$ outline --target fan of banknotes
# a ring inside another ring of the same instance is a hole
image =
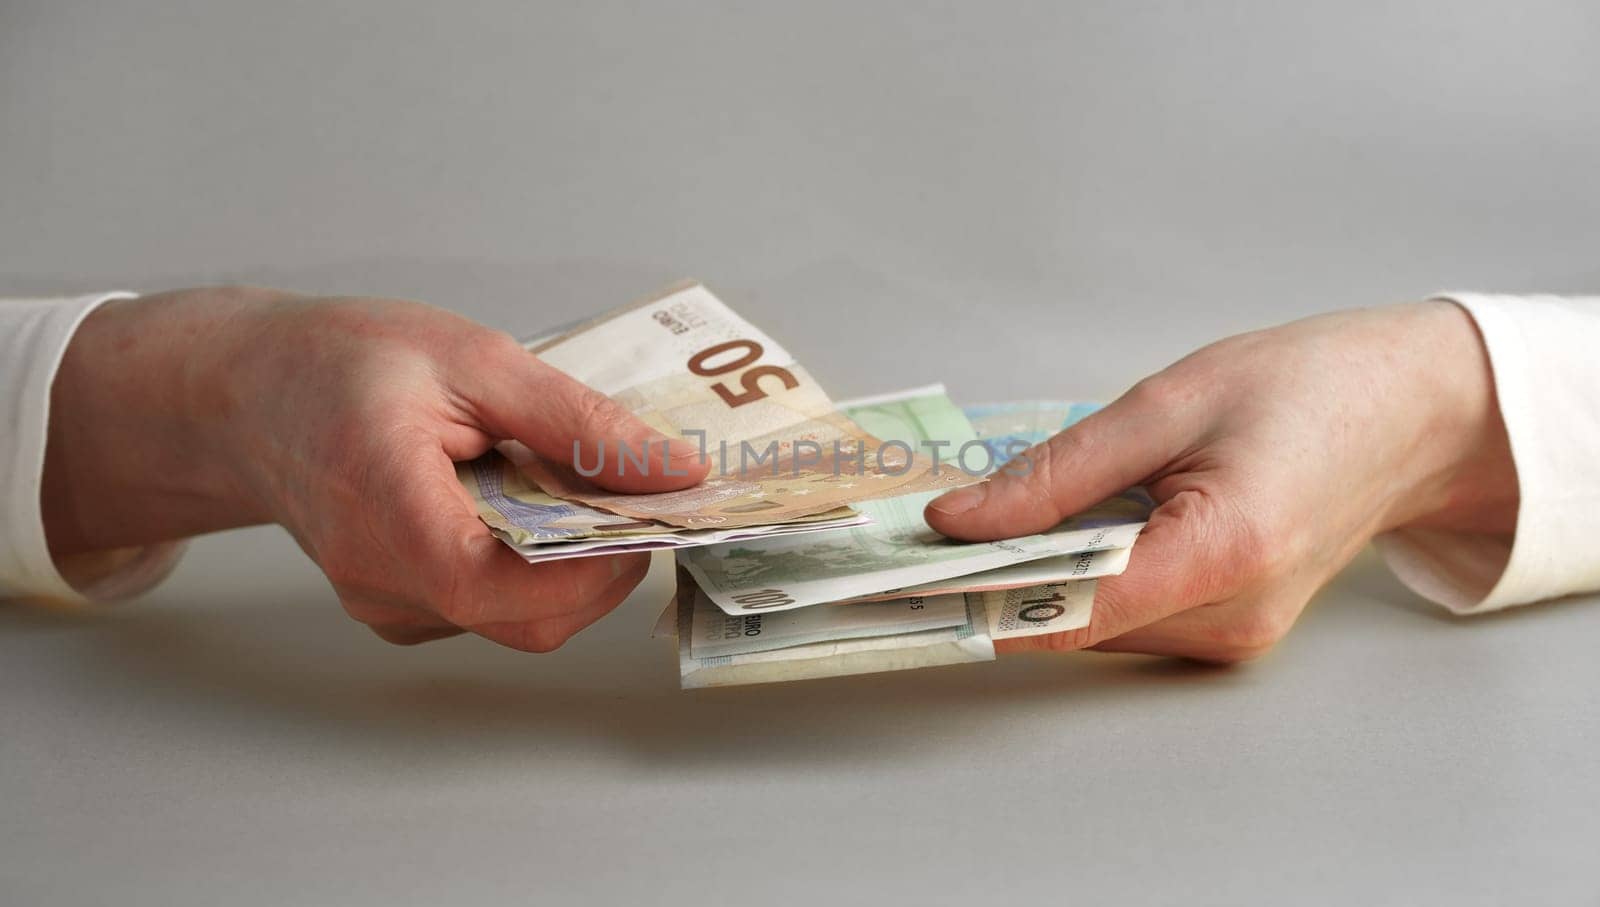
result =
[[[554,463],[511,441],[457,471],[494,534],[530,562],[640,550],[677,549],[677,588],[654,633],[677,638],[681,681],[684,688],[782,681],[992,660],[996,639],[1067,631],[1088,625],[1097,578],[1122,572],[1153,504],[1141,489],[1131,489],[1039,534],[985,543],[961,543],[938,535],[922,518],[925,504],[945,491],[975,481],[1094,410],[1091,404],[1042,401],[957,407],[939,385],[835,404],[781,345],[732,311],[703,286],[693,283],[528,345],[542,359],[611,397],[667,436],[696,439],[712,469],[706,481],[685,491],[631,495],[612,493],[592,484],[581,448],[570,463]],[[649,463],[647,451],[623,451],[634,463]]]

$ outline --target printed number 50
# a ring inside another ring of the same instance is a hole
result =
[[[764,351],[762,345],[754,341],[741,339],[720,343],[699,352],[688,360],[688,369],[694,374],[706,377],[713,377],[730,373],[757,361]],[[732,409],[767,397],[767,391],[760,387],[761,378],[776,377],[787,390],[798,387],[798,381],[789,371],[776,366],[764,365],[749,369],[739,376],[739,384],[743,391],[739,394],[722,383],[713,383],[712,390]],[[707,365],[708,360],[721,354],[741,349],[745,352],[728,362],[718,365]]]

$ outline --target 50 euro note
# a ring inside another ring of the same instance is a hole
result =
[[[994,660],[994,640],[1067,631],[1087,626],[1091,617],[1095,583],[1087,581],[996,591],[907,598],[875,603],[834,605],[777,614],[730,616],[712,604],[686,573],[680,570],[678,594],[663,614],[654,635],[663,635],[673,626],[678,637],[680,684],[685,688],[777,682]]]
[[[597,318],[556,338],[533,344],[532,352],[551,365],[608,396],[666,436],[698,439],[712,472],[705,482],[681,491],[635,495],[615,494],[596,487],[580,473],[596,462],[622,464],[623,456],[598,457],[599,450],[575,450],[575,462],[557,463],[501,447],[546,494],[624,517],[686,528],[736,528],[794,521],[864,500],[957,487],[973,479],[959,470],[941,470],[906,445],[886,444],[837,410],[821,387],[781,344],[730,309],[702,285],[693,284]]]
[[[773,535],[816,531],[858,525],[867,521],[865,516],[847,507],[794,518],[788,522],[754,527],[686,529],[648,520],[635,520],[547,494],[505,452],[493,451],[473,461],[456,465],[458,479],[471,496],[479,516],[494,534],[530,563],[566,558],[683,547]],[[532,456],[531,452],[521,446],[507,449],[512,456]]]
[[[869,601],[915,594],[993,590],[1070,580],[1085,581],[1122,572],[1128,561],[1127,554],[1147,518],[1151,503],[1142,491],[1132,490],[1077,514],[1044,533],[990,542],[964,543],[941,536],[926,523],[922,509],[940,492],[927,492],[859,503],[870,523],[819,535],[753,539],[709,545],[681,552],[679,560],[713,602],[729,614],[769,613],[845,601]],[[867,429],[917,445],[937,442],[953,453],[981,440],[961,409],[950,402],[942,387],[931,386],[842,405],[844,411]],[[958,455],[956,465],[945,464],[945,470],[964,468]]]

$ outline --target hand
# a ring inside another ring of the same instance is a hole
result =
[[[620,603],[648,569],[647,555],[583,558],[530,566],[490,535],[454,474],[453,462],[477,457],[501,439],[517,439],[547,457],[569,462],[575,438],[590,452],[597,442],[666,442],[616,404],[527,353],[511,337],[422,304],[376,299],[306,299],[262,289],[186,290],[106,305],[89,317],[71,342],[54,386],[43,498],[47,537],[57,558],[262,522],[280,522],[327,574],[348,613],[391,642],[409,644],[469,631],[522,650],[549,651]],[[690,486],[705,476],[694,445],[674,440],[673,472],[606,469],[596,481],[625,492],[665,491]]]
[[[1025,465],[931,502],[925,517],[941,533],[968,541],[1036,533],[1130,485],[1145,485],[1159,505],[1135,547],[1126,574],[1099,582],[1091,624],[1080,631],[1004,642],[1000,648],[1101,649],[1233,662],[1261,655],[1283,637],[1315,592],[1378,532],[1404,527],[1512,534],[1518,498],[1516,477],[1483,345],[1469,316],[1454,304],[1438,301],[1320,317],[1220,341],[1144,380],[1115,402],[1027,453]]]

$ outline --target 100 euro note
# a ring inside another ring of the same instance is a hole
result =
[[[682,491],[635,495],[614,494],[595,487],[579,473],[598,461],[598,450],[577,451],[574,464],[529,457],[525,466],[533,482],[547,494],[632,519],[654,521],[684,528],[733,528],[788,522],[869,499],[954,488],[973,479],[959,470],[936,470],[928,459],[897,445],[887,445],[839,411],[807,371],[777,341],[742,318],[698,283],[608,314],[532,349],[542,360],[607,395],[666,436],[699,439],[712,472],[705,482]],[[620,465],[624,457],[613,454],[603,461]]]
[[[992,542],[964,543],[945,538],[926,524],[922,510],[938,492],[907,495],[857,505],[872,521],[866,525],[824,534],[729,542],[682,551],[679,559],[714,603],[730,614],[771,612],[850,600],[866,601],[916,593],[995,589],[1066,580],[1086,580],[1121,572],[1128,562],[1125,554],[1114,553],[1132,546],[1149,513],[1149,500],[1134,490],[1076,515],[1044,533]],[[931,441],[943,443],[957,462],[942,469],[960,468],[958,452],[979,439],[962,411],[949,401],[942,387],[933,386],[843,405],[844,411],[871,432],[919,446]],[[1022,565],[1041,563],[1031,571]]]

